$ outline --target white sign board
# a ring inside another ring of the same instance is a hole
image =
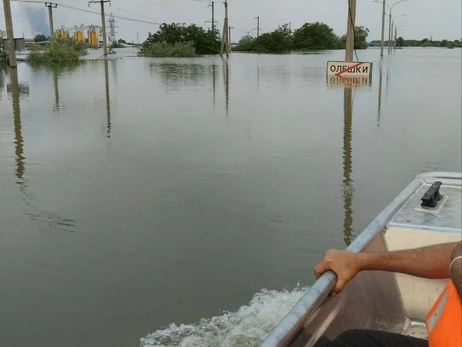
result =
[[[358,77],[365,76],[370,77],[372,74],[372,63],[366,62],[349,62],[333,61],[329,61],[327,65],[327,76],[348,77]]]

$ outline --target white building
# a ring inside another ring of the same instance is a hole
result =
[[[0,29],[0,39],[5,39],[7,38],[7,34],[6,31],[4,31]]]

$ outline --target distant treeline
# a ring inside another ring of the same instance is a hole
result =
[[[399,37],[396,41],[396,46],[399,47],[438,47],[449,48],[462,47],[462,42],[459,40],[450,41],[445,39],[446,40],[437,41],[426,38],[422,40],[406,40],[402,37]],[[382,41],[378,40],[374,40],[369,43],[370,46],[380,46]],[[388,41],[386,41],[384,46],[388,46]]]
[[[249,35],[243,37],[238,44],[233,50],[237,51],[263,53],[283,53],[293,51],[310,51],[323,50],[344,49],[346,45],[346,35],[340,37],[335,34],[333,29],[324,23],[316,22],[314,23],[306,23],[298,29],[292,31],[287,24],[279,26],[276,30],[263,34],[256,38]],[[365,49],[368,47],[367,38],[369,30],[361,26],[355,28],[355,49]]]
[[[316,22],[314,23],[306,23],[298,29],[292,31],[287,24],[279,26],[275,31],[262,34],[256,38],[249,35],[243,37],[233,49],[233,51],[264,53],[284,53],[292,51],[310,51],[321,50],[344,49],[346,45],[346,35],[340,37],[335,34],[333,29],[324,23]],[[206,30],[193,24],[189,25],[175,23],[169,24],[163,23],[156,33],[149,33],[149,37],[143,44],[139,54],[142,56],[153,57],[189,57],[197,55],[218,54],[220,50],[220,34],[218,30]],[[364,49],[368,48],[367,39],[369,29],[362,27],[355,27],[355,49]]]

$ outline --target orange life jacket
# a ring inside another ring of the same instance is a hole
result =
[[[462,347],[462,305],[461,300],[452,281],[450,280],[445,289],[428,314],[426,323],[428,334],[429,347]]]

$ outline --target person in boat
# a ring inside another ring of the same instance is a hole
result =
[[[313,269],[317,278],[330,269],[337,275],[337,281],[332,293],[333,297],[340,294],[345,287],[359,272],[372,270],[394,272],[430,279],[449,279],[447,286],[428,314],[426,323],[428,335],[428,340],[421,339],[387,332],[368,330],[352,330],[341,333],[333,342],[323,338],[314,346],[319,347],[462,347],[462,242],[430,246],[417,249],[393,252],[373,253],[352,253],[347,251],[329,250],[326,254],[324,260]]]

